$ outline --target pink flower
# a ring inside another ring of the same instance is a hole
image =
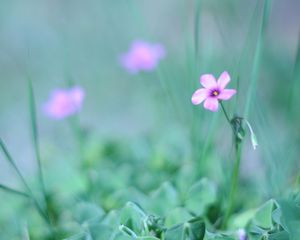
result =
[[[61,119],[69,116],[73,114],[74,114],[80,110],[85,96],[84,90],[80,87],[73,87],[69,89],[58,89],[53,91],[49,99],[44,106],[43,111],[49,116],[55,119]]]
[[[205,108],[211,111],[218,111],[219,101],[225,100],[229,100],[235,93],[236,95],[236,90],[234,89],[225,89],[225,88],[230,81],[230,75],[225,70],[220,76],[218,80],[216,81],[215,77],[211,74],[205,74],[200,77],[200,82],[204,88],[201,88],[194,92],[192,96],[192,102],[194,105],[198,105],[204,101],[204,108]]]
[[[152,44],[142,41],[138,40],[133,42],[128,52],[122,55],[120,59],[123,66],[126,69],[131,73],[134,74],[138,73],[140,71],[151,71],[155,69],[161,59],[165,57],[165,50],[163,46],[159,44]]]

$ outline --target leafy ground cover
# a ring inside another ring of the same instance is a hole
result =
[[[37,2],[30,0],[26,6],[20,2],[2,3],[3,35],[9,37],[0,40],[4,52],[16,53],[18,61],[8,62],[7,57],[3,59],[3,86],[1,106],[5,114],[1,114],[0,131],[1,164],[6,164],[0,170],[0,239],[135,240],[300,240],[299,119],[299,100],[300,52],[297,20],[293,20],[300,5],[291,0],[286,5],[289,10],[281,18],[290,19],[284,30],[278,22],[281,4],[280,0],[248,1],[208,1],[204,0],[152,2],[148,1],[92,1],[68,3]],[[15,107],[10,96],[19,93],[22,100]],[[22,41],[11,41],[10,33]],[[57,73],[61,81],[52,80]],[[28,31],[19,30],[24,24]],[[35,14],[37,9],[46,14]],[[13,18],[15,13],[20,14],[18,19]],[[103,134],[108,127],[114,129]],[[99,115],[99,108],[106,109]],[[48,15],[47,8],[54,11]],[[21,45],[28,40],[29,45]]]

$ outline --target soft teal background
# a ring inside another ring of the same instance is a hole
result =
[[[212,71],[216,76],[226,69],[232,74],[232,87],[237,87],[237,79],[240,79],[239,96],[226,106],[231,109],[237,104],[237,113],[243,113],[250,82],[262,13],[262,5],[249,0],[201,1],[198,47],[199,55],[194,60],[194,30],[195,0],[92,0],[86,1],[72,0],[14,0],[10,1],[0,0],[0,135],[5,141],[23,173],[34,184],[36,169],[31,142],[28,108],[27,75],[32,79],[35,91],[44,168],[47,184],[55,189],[57,185],[69,180],[66,185],[70,192],[83,187],[74,166],[76,151],[74,136],[67,121],[55,121],[47,118],[40,109],[54,88],[68,86],[69,81],[83,86],[86,91],[86,100],[80,117],[82,126],[88,129],[96,143],[101,143],[109,139],[118,139],[127,143],[143,155],[151,154],[142,147],[149,144],[145,139],[149,138],[163,151],[174,153],[174,146],[181,146],[186,154],[181,159],[192,158],[194,149],[199,148],[200,154],[209,137],[209,156],[203,165],[204,174],[220,181],[222,175],[228,175],[223,166],[230,161],[231,143],[230,133],[222,114],[208,112],[201,107],[195,107],[190,104],[190,96],[198,86],[198,75]],[[299,47],[300,2],[296,0],[273,0],[262,46],[260,67],[249,116],[249,120],[258,136],[259,148],[254,152],[248,140],[245,147],[242,168],[242,177],[253,184],[254,188],[265,198],[284,193],[287,187],[293,184],[299,169],[299,98],[297,94],[299,87]],[[135,38],[165,44],[168,56],[160,65],[158,72],[131,76],[118,63],[118,56],[127,50]],[[0,182],[16,188],[22,187],[1,154],[0,159]],[[0,205],[13,198],[0,192]],[[161,80],[165,83],[171,97],[161,88]]]

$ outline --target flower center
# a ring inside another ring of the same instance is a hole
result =
[[[219,95],[220,93],[220,91],[216,89],[212,91],[211,92],[211,97],[215,97]]]

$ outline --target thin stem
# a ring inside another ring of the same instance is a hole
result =
[[[124,225],[120,225],[119,228],[119,230],[128,235],[134,238],[137,238],[138,237],[136,233],[129,228]]]
[[[90,167],[88,163],[85,158],[84,153],[84,147],[85,149],[84,143],[85,139],[83,130],[80,124],[80,122],[79,115],[77,114],[68,119],[70,120],[71,131],[72,130],[76,140],[77,140],[76,145],[77,143],[78,154],[77,152],[79,162],[79,166],[82,170],[83,168],[83,175],[86,180],[87,184],[87,190],[88,192],[92,192],[93,186],[92,180],[89,174],[89,169]]]
[[[34,204],[37,210],[47,223],[50,223],[48,216],[45,214],[37,200],[35,198],[31,189],[15,163],[2,139],[0,137],[0,147],[6,158],[11,165],[14,169],[19,177],[21,181],[25,187],[27,192]]]
[[[36,117],[35,98],[31,81],[30,80],[28,81],[29,87],[29,99],[30,111],[30,115],[32,134],[32,138],[35,155],[37,161],[38,167],[38,174],[40,182],[41,188],[43,195],[45,203],[46,205],[46,191],[43,174],[42,169],[41,158],[39,145],[38,130]]]
[[[225,214],[224,219],[222,224],[222,228],[226,228],[229,218],[233,210],[233,207],[235,203],[236,193],[238,188],[239,168],[240,170],[241,154],[242,144],[241,140],[237,138],[236,133],[230,119],[224,106],[222,102],[220,100],[220,104],[224,114],[233,132],[233,134],[235,141],[235,161],[233,170],[232,174],[230,190],[229,195],[228,205]]]
[[[236,194],[238,187],[238,183],[239,173],[241,158],[242,146],[241,142],[236,142],[235,149],[235,155],[236,153],[235,159],[236,157],[232,175],[230,192],[229,195],[229,201],[228,206],[226,210],[222,226],[224,228],[226,227],[230,216],[233,210],[233,207],[235,203]]]
[[[76,114],[69,119],[70,121],[71,130],[72,130],[75,137],[78,151],[78,155],[81,166],[83,167],[85,166],[84,157],[84,140],[83,129],[81,128],[79,116]]]
[[[196,8],[195,12],[194,27],[194,42],[195,46],[196,60],[199,56],[199,49],[200,29],[201,23],[200,25],[201,7],[201,0],[198,0],[196,3],[195,10]]]
[[[44,202],[44,209],[40,205],[34,196],[31,190],[26,183],[26,182],[22,176],[23,180],[23,183],[28,187],[26,187],[28,191],[31,196],[33,202],[40,214],[45,220],[49,227],[50,232],[54,240],[55,238],[56,240],[56,232],[52,224],[52,223],[51,219],[49,215],[50,211],[48,204],[47,197],[42,168],[41,158],[39,144],[38,131],[36,113],[36,109],[34,92],[30,75],[31,74],[27,73],[28,84],[29,100],[29,108],[31,124],[32,136],[34,151],[38,167],[38,174],[39,180]],[[28,57],[30,57],[30,52],[28,48]]]
[[[181,115],[180,108],[177,103],[176,100],[176,99],[172,93],[173,92],[169,90],[170,88],[170,86],[168,86],[168,82],[166,78],[163,77],[163,74],[161,68],[157,68],[157,69],[156,73],[161,86],[162,93],[168,98],[170,104],[173,109],[175,114],[176,114],[178,119],[182,121],[183,120]]]
[[[16,194],[20,196],[27,197],[25,198],[30,198],[30,197],[27,193],[17,190],[14,189],[9,187],[2,184],[0,184],[0,189],[1,189],[10,193]]]
[[[51,220],[51,210],[49,206],[47,194],[45,185],[44,180],[42,168],[41,157],[39,143],[39,138],[36,113],[35,101],[35,97],[31,80],[30,81],[30,77],[28,81],[29,93],[29,100],[31,127],[32,133],[32,137],[34,152],[38,167],[38,175],[43,198],[45,211],[42,211],[45,216],[46,219],[50,230],[55,239],[55,231],[53,227],[53,224]],[[33,201],[37,203],[35,199],[33,197]]]
[[[83,153],[84,149],[83,145],[84,139],[83,130],[80,124],[80,120],[78,112],[68,119],[70,124],[71,130],[73,133],[77,142],[76,142],[78,149],[78,154],[80,159],[79,159],[82,164],[83,161]],[[72,86],[73,88],[75,84],[71,78],[69,77],[67,81],[67,86],[71,88]]]
[[[200,157],[200,160],[196,162],[199,164],[198,170],[199,169],[198,173],[200,178],[201,175],[202,177],[206,170],[207,168],[207,157],[206,159],[207,150],[208,150],[211,143],[211,141],[213,137],[213,131],[215,130],[215,126],[217,122],[218,116],[216,113],[211,120],[209,128],[205,138],[205,142],[204,142]]]
[[[245,104],[243,116],[248,119],[249,112],[251,107],[253,97],[255,92],[256,86],[257,81],[259,76],[262,59],[262,56],[261,58],[264,43],[264,39],[267,25],[270,14],[271,4],[271,0],[265,0],[263,4],[263,10],[261,22],[259,29],[256,45],[256,47],[254,53],[254,57],[252,66],[253,66],[250,77],[250,81],[249,88],[246,99],[246,104]]]
[[[0,147],[6,158],[11,165],[14,169],[19,177],[21,181],[27,190],[28,192],[32,192],[31,191],[25,179],[18,168],[10,154],[6,146],[1,138],[0,139]]]
[[[232,125],[229,117],[226,110],[225,109],[223,104],[221,100],[220,103],[220,104],[224,114],[226,118],[226,119],[231,127],[232,127]]]
[[[297,105],[292,103],[294,103],[296,99],[295,98],[298,89],[297,85],[299,81],[300,77],[300,32],[299,30],[298,40],[297,51],[295,61],[293,68],[292,78],[292,83],[291,83],[289,92],[288,97],[289,95],[288,101],[288,105],[287,109],[289,113],[289,114],[294,113],[291,111],[295,109],[292,107]]]

